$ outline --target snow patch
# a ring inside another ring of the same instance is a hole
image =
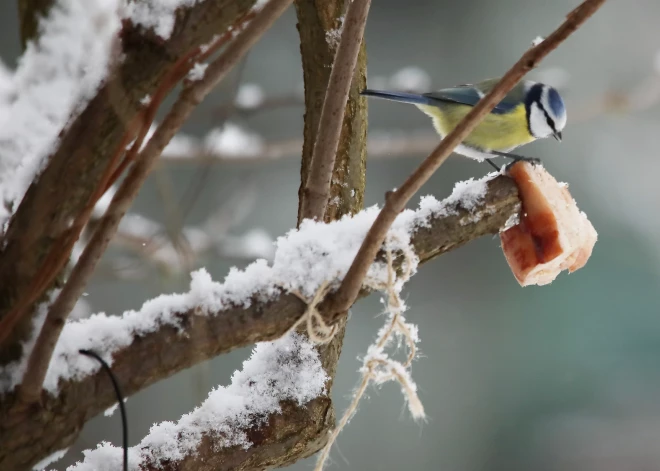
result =
[[[164,39],[168,39],[173,31],[175,20],[175,13],[177,9],[181,8],[194,6],[200,0],[142,0],[139,2],[130,2],[126,7],[124,17],[129,20],[134,24],[153,29],[156,34]]]
[[[162,295],[146,302],[139,311],[128,311],[120,316],[109,316],[103,313],[93,315],[83,320],[66,323],[54,353],[43,388],[56,396],[60,381],[78,380],[99,370],[99,363],[79,354],[78,349],[90,349],[99,353],[111,366],[113,353],[131,344],[135,338],[156,331],[163,325],[179,327],[181,317],[194,308],[196,315],[212,315],[216,312],[232,307],[249,307],[255,302],[268,302],[284,291],[296,291],[310,299],[325,282],[331,281],[331,288],[336,288],[347,272],[366,234],[379,212],[378,206],[372,206],[353,216],[347,216],[327,224],[308,220],[303,221],[299,229],[294,229],[277,239],[272,266],[261,258],[240,271],[233,267],[222,283],[215,282],[204,268],[193,272],[190,289],[187,293]],[[411,236],[418,228],[428,226],[430,219],[458,213],[458,207],[467,210],[469,218],[476,219],[480,213],[472,213],[485,196],[488,181],[497,175],[493,173],[481,179],[457,183],[451,196],[441,202],[430,196],[423,197],[417,210],[405,210],[397,217],[388,234],[388,246],[393,252],[409,248]],[[0,391],[11,389],[20,382],[27,359],[0,369]],[[367,276],[372,284],[384,284],[387,280],[387,266],[381,262],[376,262],[369,268]],[[128,227],[139,233],[149,233],[151,229],[144,221],[133,221]],[[416,269],[417,260],[412,260],[412,272]]]
[[[65,456],[69,448],[66,448],[55,452],[43,459],[33,466],[33,471],[39,471],[43,470],[54,462],[58,461]]]
[[[29,43],[13,75],[4,66],[0,68],[0,200],[16,208],[36,174],[41,171],[46,159],[55,149],[59,134],[95,94],[102,81],[107,75],[111,59],[112,44],[120,27],[118,8],[119,0],[59,0],[52,8],[48,17],[40,21],[41,36],[38,41]],[[0,225],[10,216],[5,204],[0,204]]]
[[[135,470],[142,464],[157,464],[162,460],[179,460],[194,453],[205,435],[213,435],[221,447],[240,446],[247,450],[252,444],[246,432],[250,428],[264,424],[270,414],[281,412],[280,402],[287,400],[302,405],[325,393],[325,384],[328,378],[322,366],[318,353],[312,344],[303,337],[295,333],[291,333],[275,341],[257,344],[250,358],[243,363],[243,370],[234,372],[230,386],[215,388],[198,408],[183,416],[177,423],[168,421],[154,425],[147,436],[136,446],[130,449],[130,467]],[[68,468],[68,471],[92,471],[121,469],[122,449],[103,442],[94,450],[85,451],[84,461]]]

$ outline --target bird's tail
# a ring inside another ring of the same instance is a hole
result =
[[[420,105],[432,105],[432,99],[423,95],[402,92],[382,91],[366,89],[359,94],[366,96],[370,96],[395,101]]]

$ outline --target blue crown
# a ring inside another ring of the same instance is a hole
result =
[[[557,91],[553,88],[549,88],[548,93],[548,102],[552,111],[555,116],[560,117],[564,115],[566,111],[564,103],[561,97]]]

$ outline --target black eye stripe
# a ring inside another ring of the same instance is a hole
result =
[[[542,104],[542,99],[544,87],[541,83],[536,83],[529,89],[525,98],[525,106],[527,117],[527,124],[528,130],[531,135],[534,135],[531,128],[531,117],[533,105],[535,104],[539,110],[543,111],[547,123],[553,132],[557,133],[555,122]]]
[[[545,111],[545,110],[540,103],[543,91],[543,85],[539,83],[535,83],[529,90],[525,98],[525,104],[527,119],[527,125],[530,135],[534,136],[531,127],[531,117],[533,105],[536,104],[539,109]],[[548,117],[546,112],[546,119]]]
[[[554,121],[549,115],[545,109],[541,106],[539,106],[543,111],[546,118],[547,123],[549,126],[553,131],[554,132],[556,132],[555,122]]]

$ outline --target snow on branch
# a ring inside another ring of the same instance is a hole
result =
[[[166,41],[169,38],[173,31],[176,19],[176,10],[188,7],[192,7],[203,0],[143,0],[139,2],[132,2],[128,3],[124,17],[130,20],[135,24],[148,28],[153,29],[156,34]],[[265,2],[264,0],[257,0],[254,5],[254,10],[258,10],[262,8]]]
[[[178,333],[190,335],[191,319],[196,318],[205,324],[214,323],[221,313],[238,310],[262,309],[278,300],[285,293],[295,291],[310,299],[325,282],[333,289],[340,283],[380,208],[373,206],[355,215],[327,224],[309,221],[277,240],[273,265],[269,266],[265,260],[258,260],[243,270],[231,269],[223,283],[214,282],[204,268],[192,273],[191,290],[183,294],[162,295],[146,302],[139,311],[129,311],[120,316],[94,315],[86,319],[66,324],[52,358],[44,386],[49,393],[56,395],[61,382],[81,379],[98,371],[99,364],[77,354],[79,349],[97,350],[112,366],[114,354],[134,344],[136,339],[155,334],[164,326],[174,328]],[[497,232],[514,210],[517,198],[506,199],[508,211],[503,220],[497,205],[502,194],[510,196],[513,185],[507,177],[493,178],[492,174],[482,179],[458,183],[452,195],[441,202],[426,195],[417,210],[407,210],[401,213],[390,231],[389,249],[395,253],[405,250],[412,244],[419,258],[427,258],[459,244],[460,240],[447,241],[437,247],[416,247],[415,236],[431,246],[432,228],[442,221],[458,226],[444,235],[460,238],[460,232],[467,234],[484,220],[497,215],[495,224],[485,228],[489,232]],[[10,390],[21,381],[23,362],[16,362],[0,370],[0,390]],[[374,283],[385,283],[388,278],[387,264],[376,261],[370,268],[368,277]],[[225,348],[238,346],[259,339],[251,338],[232,341],[225,337],[231,332],[224,332],[225,341],[219,343]],[[294,322],[282,323],[276,333],[272,328],[262,329],[274,338],[283,334]],[[235,320],[224,328],[235,327],[243,330]],[[417,267],[414,259],[412,269]]]
[[[259,260],[243,271],[232,270],[222,284],[216,282],[203,270],[194,273],[190,292],[183,294],[165,295],[145,303],[140,311],[129,311],[118,317],[97,314],[85,320],[67,323],[52,359],[45,384],[46,393],[41,396],[43,407],[14,419],[33,432],[25,441],[13,442],[6,452],[16,455],[32,447],[36,440],[43,444],[48,453],[70,446],[80,430],[80,424],[99,414],[116,402],[113,391],[97,365],[77,353],[79,348],[94,349],[108,361],[127,396],[179,371],[233,349],[279,338],[305,313],[307,305],[288,290],[297,289],[309,299],[324,280],[336,286],[345,272],[364,235],[379,210],[374,206],[353,217],[327,224],[309,222],[279,239],[273,266]],[[420,264],[485,234],[496,234],[520,208],[516,186],[509,177],[491,175],[481,180],[460,183],[450,198],[441,201],[426,196],[415,211],[407,210],[400,214],[392,230],[391,248],[396,271],[400,268],[401,256],[396,247],[412,248]],[[25,360],[0,369],[0,390],[10,394],[0,405],[0,416],[11,416],[13,387],[20,382]],[[301,430],[313,419],[322,421],[328,412],[329,400],[321,398],[308,403],[305,410],[289,404],[283,415],[298,414]],[[387,282],[388,271],[384,251],[371,268],[372,277]],[[271,446],[280,446],[278,423],[278,415],[270,415]],[[248,453],[267,453],[270,447],[253,447]],[[246,456],[237,452],[232,459],[242,463]],[[55,427],[61,432],[55,435],[48,431]],[[210,451],[199,459],[213,456]],[[263,463],[270,463],[264,454]],[[207,444],[212,452],[213,443]]]
[[[2,263],[0,267],[0,300],[0,316],[5,326],[16,325],[3,343],[1,353],[11,351],[7,361],[20,354],[20,345],[28,334],[34,315],[29,309],[22,313],[32,297],[45,289],[69,252],[70,239],[84,222],[89,203],[95,199],[99,190],[115,168],[123,147],[135,132],[144,110],[143,97],[155,93],[174,68],[220,32],[226,31],[243,18],[256,0],[218,0],[197,2],[194,6],[177,9],[174,33],[165,44],[151,32],[134,26],[128,21],[123,21],[116,46],[122,57],[117,62],[116,73],[110,74],[101,83],[93,97],[86,103],[81,103],[59,134],[40,174],[38,182],[33,185],[28,198],[23,198],[8,211],[0,209],[6,219],[9,211],[13,212],[11,223],[4,228]],[[60,0],[89,8],[101,0]],[[84,36],[78,33],[75,37],[79,44]],[[63,67],[70,65],[66,57],[61,62]],[[9,186],[21,181],[17,178],[10,181]],[[95,35],[101,26],[94,23]],[[103,0],[107,5],[116,0]],[[76,222],[75,228],[71,229],[71,221]],[[62,181],[75,184],[61,185]],[[0,157],[6,154],[0,148]],[[34,128],[33,121],[27,125]],[[96,56],[87,52],[88,57]]]
[[[0,65],[0,177],[0,199],[16,207],[36,174],[40,171],[45,159],[55,148],[58,136],[72,116],[80,111],[94,95],[108,72],[113,41],[120,27],[119,0],[58,0],[52,8],[48,17],[41,21],[41,35],[37,41],[29,43],[13,74]],[[10,216],[4,203],[0,205],[0,225]]]
[[[169,38],[173,30],[175,22],[175,13],[178,8],[193,6],[199,0],[145,0],[141,2],[131,2],[127,4],[125,17],[134,23],[147,28],[152,28],[156,34],[165,40]]]
[[[254,349],[252,355],[243,365],[243,369],[234,373],[230,386],[215,388],[201,405],[175,423],[169,421],[154,425],[147,436],[137,445],[129,450],[130,470],[146,466],[159,467],[163,464],[182,460],[196,452],[204,436],[210,436],[214,438],[216,452],[221,448],[237,446],[246,450],[254,444],[248,435],[249,428],[262,426],[271,414],[281,413],[281,401],[292,401],[300,406],[325,393],[325,385],[327,377],[315,348],[307,339],[294,332],[273,342],[260,343]],[[84,451],[85,460],[68,468],[68,471],[96,471],[104,469],[117,469],[121,467],[122,449],[106,442],[99,445],[97,449]]]

